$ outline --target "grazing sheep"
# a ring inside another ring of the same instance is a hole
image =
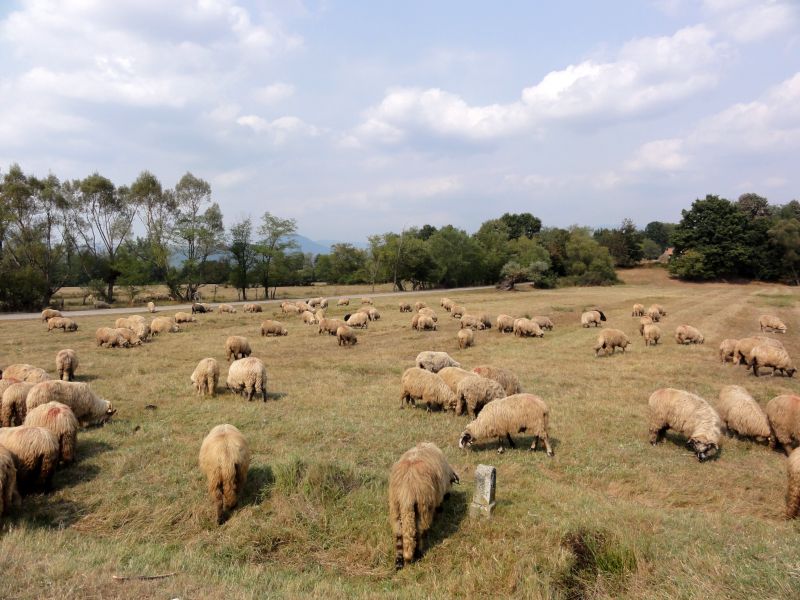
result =
[[[207,480],[208,493],[215,508],[217,523],[223,524],[228,514],[238,504],[238,496],[245,488],[250,461],[250,451],[246,440],[237,428],[229,424],[222,424],[214,427],[202,442],[199,455],[199,465]]]
[[[456,396],[444,380],[435,373],[416,367],[412,367],[405,370],[401,378],[401,409],[407,402],[415,405],[417,398],[426,404],[427,412],[431,412],[433,406],[445,409],[456,406]]]
[[[329,302],[327,298],[323,298],[320,303],[320,307],[324,309],[328,307]]]
[[[796,371],[787,352],[784,348],[777,348],[763,343],[755,346],[751,353],[753,374],[757,377],[759,376],[759,368],[767,367],[772,369],[773,376],[780,371],[784,376],[793,377]]]
[[[493,324],[491,315],[485,312],[481,312],[477,317],[479,321],[483,324],[485,329],[491,329]]]
[[[703,398],[686,391],[669,388],[662,388],[654,392],[648,400],[649,412],[649,431],[651,444],[656,445],[662,440],[666,431],[671,428],[689,439],[687,443],[696,454],[700,463],[718,454],[722,423],[716,412]]]
[[[77,323],[73,319],[61,317],[53,317],[47,321],[48,332],[57,329],[62,329],[64,333],[77,331],[78,327]]]
[[[304,324],[308,325],[312,325],[317,324],[317,320],[315,316],[312,312],[308,311],[304,311],[301,316]]]
[[[788,394],[784,394],[774,398],[767,403],[765,410],[770,427],[770,448],[775,449],[779,443],[788,456],[794,444],[800,442],[800,396]]]
[[[337,340],[339,346],[346,345],[355,345],[357,342],[357,338],[353,329],[346,325],[344,325],[337,328],[336,334]]]
[[[511,316],[504,314],[499,314],[496,320],[496,326],[499,332],[502,333],[513,332],[515,318]]]
[[[436,322],[430,317],[425,315],[419,315],[419,319],[417,321],[417,331],[423,331],[430,330],[434,331],[438,330],[438,326]]]
[[[456,403],[455,412],[458,416],[464,414],[465,410],[475,419],[485,406],[494,400],[506,397],[505,391],[502,385],[496,381],[482,377],[465,377],[458,383],[456,391]]]
[[[643,304],[637,303],[633,305],[632,316],[633,317],[640,317],[644,316],[645,312],[645,308]]]
[[[26,401],[27,412],[38,406],[53,401],[68,405],[83,428],[93,425],[101,425],[109,421],[116,412],[111,402],[100,397],[92,391],[89,385],[84,383],[54,380],[36,384],[28,393]]]
[[[158,335],[161,333],[173,333],[180,332],[181,328],[171,318],[163,317],[155,317],[150,324],[150,331],[153,336]]]
[[[718,413],[724,425],[728,430],[741,436],[753,438],[758,442],[768,441],[770,437],[770,428],[766,414],[745,388],[737,385],[727,385],[721,389],[717,406]]]
[[[345,318],[345,322],[349,327],[356,328],[366,329],[368,327],[369,319],[368,314],[361,312],[357,312]]]
[[[456,393],[458,385],[464,378],[471,377],[479,377],[474,373],[463,369],[459,367],[446,367],[437,373],[453,392]],[[455,409],[455,404],[447,409]]]
[[[652,307],[650,308],[657,310],[661,316],[662,317],[668,316],[667,315],[667,313],[663,306],[659,304],[654,304],[650,306]]]
[[[273,320],[266,320],[261,323],[261,336],[267,336],[271,335],[278,336],[288,336],[288,331],[285,326],[281,323],[277,321]]]
[[[255,394],[261,394],[263,402],[267,402],[267,373],[266,368],[262,361],[255,357],[249,357],[237,360],[230,365],[226,382],[226,386],[231,392],[243,395],[250,401]]]
[[[459,479],[453,468],[449,465],[442,451],[434,443],[422,442],[404,453],[391,469],[389,479],[389,511],[391,527],[395,540],[395,568],[399,570],[422,554],[424,535],[430,527],[436,512],[449,492],[453,483],[459,483]]]
[[[111,308],[111,304],[107,302],[101,300],[99,301],[95,301],[93,305],[94,309],[109,309]]]
[[[436,373],[446,367],[461,367],[460,363],[456,361],[445,352],[427,351],[423,351],[418,354],[415,360],[416,367]]]
[[[463,306],[454,304],[451,307],[450,313],[453,318],[461,318],[466,312],[466,308]]]
[[[45,324],[50,318],[62,317],[62,313],[60,311],[53,309],[44,309],[41,314],[41,321]]]
[[[10,378],[4,378],[0,380],[0,400],[2,396],[6,389],[17,383],[21,383],[20,379]]]
[[[114,328],[128,328],[133,329],[132,325],[135,320],[133,321],[126,317],[121,317],[115,320]]]
[[[676,328],[675,335],[676,344],[704,344],[704,336],[695,327],[687,325],[681,325]]]
[[[315,319],[318,323],[324,318],[326,317],[325,310],[321,309],[317,309],[314,313]]]
[[[147,305],[148,311],[151,313],[155,313],[156,311],[156,304],[155,306],[154,302],[151,301],[147,303]]]
[[[427,308],[427,304],[421,301],[417,301],[414,305],[415,310],[418,312],[423,308]]]
[[[220,304],[217,308],[217,312],[220,313],[226,313],[235,314],[237,311],[232,305],[223,303],[224,304]]]
[[[65,465],[72,464],[76,458],[77,452],[77,435],[79,424],[72,410],[67,405],[54,401],[34,407],[25,417],[24,426],[43,427],[55,435],[59,444],[59,459]]]
[[[134,322],[131,328],[139,339],[143,342],[147,341],[150,338],[151,332],[150,328],[148,324],[142,320],[143,321]]]
[[[472,369],[472,372],[482,377],[497,381],[503,388],[508,396],[518,394],[522,392],[521,386],[518,378],[514,373],[509,370],[489,365],[481,365]]]
[[[229,363],[233,357],[234,360],[249,357],[252,352],[249,342],[244,336],[229,336],[226,340],[225,345],[226,359]]]
[[[175,323],[184,323],[197,322],[197,319],[191,314],[183,312],[176,312],[174,319]],[[223,310],[219,312],[224,312]]]
[[[778,317],[770,315],[762,315],[759,320],[760,328],[762,332],[768,331],[769,332],[774,332],[784,334],[786,333],[787,327]]]
[[[307,303],[303,301],[297,301],[296,300],[295,305],[298,309],[300,313],[312,310],[312,307]]]
[[[17,483],[19,491],[29,491],[35,489],[48,492],[51,488],[52,479],[59,461],[59,443],[55,435],[44,427],[19,426],[0,429],[0,445],[4,446],[12,455],[16,469]]]
[[[337,306],[349,306],[350,301],[349,298],[340,298],[337,302]]]
[[[213,308],[205,304],[201,303],[194,302],[191,307],[191,314],[199,313],[203,314],[201,313],[213,312]]]
[[[27,396],[30,391],[36,384],[24,382],[20,382],[10,386],[0,394],[0,426],[7,427],[23,424],[27,413]]]
[[[19,363],[10,365],[3,371],[3,379],[14,380],[21,382],[38,383],[52,379],[43,369],[27,364]]]
[[[403,313],[404,312],[411,312],[412,310],[411,304],[407,302],[400,302],[399,305],[399,312]]]
[[[581,317],[581,321],[582,327],[587,328],[591,325],[594,324],[595,327],[599,327],[602,321],[606,321],[605,315],[601,311],[595,310],[591,310],[582,313]]]
[[[786,503],[786,518],[791,519],[795,518],[800,510],[800,450],[795,450],[789,456],[787,463],[787,480]]]
[[[551,331],[554,329],[554,325],[552,321],[549,317],[545,316],[535,316],[530,319],[537,324],[542,330],[546,330]]]
[[[719,354],[722,365],[729,361],[733,363],[735,359],[734,357],[736,349],[736,346],[739,340],[729,338],[722,341],[719,348]]]
[[[198,395],[207,395],[214,396],[219,379],[220,371],[218,363],[213,357],[201,359],[190,377],[190,380],[194,387]]]
[[[616,347],[620,347],[624,353],[630,341],[626,334],[620,330],[609,328],[603,328],[599,334],[594,349],[597,357],[602,350],[605,355],[614,354]]]
[[[644,342],[646,347],[650,345],[656,345],[660,339],[661,335],[661,330],[659,326],[653,323],[644,326],[643,331]]]
[[[544,333],[537,323],[527,318],[519,318],[514,321],[513,330],[514,335],[518,337],[543,337]]]
[[[0,516],[7,514],[12,507],[22,505],[17,486],[17,471],[14,462],[14,458],[11,452],[0,444]]]
[[[320,297],[315,297],[317,298],[312,298],[307,301],[308,306],[312,308],[314,308],[318,306],[322,303],[322,298]]]
[[[468,328],[469,329],[460,329],[457,335],[458,343],[460,349],[465,349],[474,346],[475,342],[475,338],[473,330]]]
[[[419,330],[418,326],[419,320],[422,316],[418,314],[414,314],[412,318],[411,324],[411,328],[415,330]]]
[[[737,341],[733,359],[734,364],[744,364],[749,367],[752,363],[752,352],[755,347],[760,344],[764,344],[783,349],[784,347],[780,341],[764,336],[750,336],[752,337],[743,338]]]
[[[436,313],[432,309],[425,307],[416,312],[422,316],[426,316],[430,317],[433,321],[438,323],[438,317]]]
[[[373,307],[369,307],[367,311],[368,316],[371,321],[375,321],[380,320],[381,316],[379,311]]]
[[[644,329],[647,325],[652,324],[655,322],[649,317],[645,316],[640,318],[639,328],[639,332],[642,337],[644,334]]]
[[[326,332],[330,335],[335,336],[337,331],[339,327],[347,325],[343,320],[336,318],[323,318],[319,320],[319,327],[318,334],[323,334],[321,333]]]
[[[286,303],[281,305],[281,310],[285,315],[300,314],[305,311],[301,311],[299,307],[293,304]]]
[[[243,311],[249,313],[258,313],[263,312],[262,306],[254,303],[248,303],[243,306]]]
[[[361,298],[361,304],[364,305],[372,305],[374,304],[372,299],[368,297],[365,297]]]
[[[662,315],[658,309],[651,307],[647,309],[646,315],[655,323],[660,322]]]
[[[120,335],[127,343],[127,347],[135,346],[139,346],[143,343],[141,339],[132,329],[126,328],[115,328],[114,331]]]
[[[475,330],[484,330],[485,326],[483,322],[481,322],[477,316],[465,314],[460,318],[460,329],[469,328]]]
[[[445,309],[447,312],[451,312],[452,308],[455,304],[455,302],[454,301],[450,299],[445,297],[440,299],[440,303],[441,307]]]
[[[511,448],[516,447],[510,434],[527,433],[535,437],[529,450],[535,451],[538,447],[540,438],[544,445],[548,456],[552,457],[554,454],[549,442],[548,431],[549,411],[545,402],[537,395],[524,393],[520,393],[495,400],[484,407],[478,416],[467,425],[459,440],[459,447],[463,449],[472,446],[476,440],[497,437],[500,445],[504,436]]]

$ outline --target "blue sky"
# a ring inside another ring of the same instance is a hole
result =
[[[473,232],[481,222],[507,211],[535,213],[548,225],[610,225],[629,217],[643,227],[650,220],[677,221],[693,199],[713,192],[733,199],[752,190],[779,204],[800,197],[800,2],[787,0],[627,0],[546,2],[392,2],[192,0],[25,0],[0,4],[0,99],[0,170],[17,161],[27,172],[79,179],[97,170],[119,184],[129,184],[146,168],[171,187],[186,170],[208,180],[228,222],[267,211],[297,219],[300,232],[312,238],[360,241],[367,235],[414,225],[451,223]]]

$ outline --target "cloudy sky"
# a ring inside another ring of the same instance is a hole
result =
[[[453,224],[474,232],[481,222],[507,211],[535,213],[548,225],[612,225],[629,216],[642,227],[650,220],[677,221],[693,199],[712,192],[732,199],[753,190],[780,204],[800,195],[800,1],[788,0],[566,0],[562,2],[391,1],[297,0],[2,0],[0,12],[0,171],[17,161],[29,173],[75,179],[97,171],[119,184],[129,184],[145,168],[172,187],[186,170],[209,181],[228,222],[267,211],[297,219],[300,232],[312,238],[360,241],[367,235],[419,224]]]

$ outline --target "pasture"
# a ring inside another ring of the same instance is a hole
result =
[[[719,364],[719,341],[758,333],[758,316],[767,312],[782,317],[790,330],[780,339],[795,359],[800,358],[798,291],[778,285],[683,284],[669,280],[660,268],[622,272],[625,286],[508,292],[486,290],[450,295],[472,313],[551,316],[556,328],[540,339],[501,335],[494,329],[476,332],[476,347],[457,349],[458,322],[437,305],[444,293],[375,298],[381,315],[350,349],[270,304],[262,314],[197,314],[198,322],[134,349],[99,349],[93,341],[96,327],[113,325],[115,314],[80,318],[78,333],[48,332],[40,321],[0,322],[0,365],[25,361],[53,372],[56,351],[73,347],[82,361],[76,376],[112,402],[118,411],[111,424],[79,433],[78,463],[57,473],[52,494],[28,496],[3,522],[0,538],[0,596],[5,598],[228,597],[426,598],[457,597],[582,598],[797,598],[800,594],[800,524],[784,520],[785,456],[749,441],[724,437],[719,459],[700,464],[677,435],[655,448],[647,442],[647,398],[658,387],[692,390],[714,404],[722,385],[743,384],[762,405],[780,393],[798,393],[798,378],[754,377],[743,368]],[[548,402],[555,457],[526,451],[528,439],[499,455],[494,441],[462,452],[456,443],[469,418],[399,406],[399,378],[421,350],[444,350],[468,368],[487,363],[513,370],[525,388]],[[388,523],[387,480],[391,464],[419,441],[435,441],[462,478],[428,533],[427,551],[421,560],[395,574],[393,541]],[[215,424],[235,424],[249,441],[252,457],[247,488],[230,520],[218,527],[196,459],[202,439]],[[249,402],[226,391],[224,340],[229,335],[245,335],[268,369],[270,400]],[[626,353],[594,358],[596,330],[580,328],[581,310],[595,304],[605,311],[608,326],[624,330],[633,342]],[[497,467],[497,508],[491,520],[473,520],[466,515],[478,463]],[[667,311],[661,344],[646,349],[630,311],[634,302],[663,304]],[[221,379],[217,397],[197,398],[188,379],[198,361],[210,355],[221,363]],[[397,312],[400,300],[427,302],[440,315],[438,332],[416,332],[410,328],[411,314]],[[705,335],[705,345],[677,346],[672,337],[676,325],[693,324]],[[261,320],[280,319],[290,329],[287,337],[259,337]],[[173,574],[165,579],[116,581],[111,576]],[[327,315],[342,316],[348,307],[330,307]]]

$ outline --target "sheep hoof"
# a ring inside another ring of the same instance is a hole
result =
[[[498,448],[497,451],[498,454],[502,454],[504,453],[504,449],[502,446]]]

